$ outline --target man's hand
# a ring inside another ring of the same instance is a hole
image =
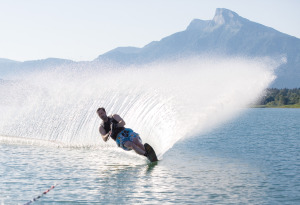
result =
[[[104,126],[100,126],[99,129],[100,135],[101,133],[102,139],[106,142],[108,140],[111,135],[111,131],[107,133],[106,132],[104,128],[102,127]]]
[[[105,136],[102,136],[104,141],[106,142],[111,136],[111,133],[113,132],[109,131]]]

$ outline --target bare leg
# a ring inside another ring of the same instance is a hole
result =
[[[133,140],[133,143],[137,145],[138,147],[144,151],[146,151],[144,146],[141,142],[136,136]]]
[[[127,141],[124,145],[125,147],[133,149],[136,153],[140,155],[144,155],[146,153],[145,150],[142,149],[134,143],[129,141]]]

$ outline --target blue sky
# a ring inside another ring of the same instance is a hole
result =
[[[74,60],[93,60],[99,55],[120,46],[131,46],[142,47],[154,40],[158,40],[173,33],[184,30],[193,19],[209,20],[213,18],[216,8],[227,8],[250,20],[266,25],[287,34],[300,38],[300,0],[294,0],[179,0],[73,0],[0,0],[0,58],[6,58],[19,61],[42,59],[50,57],[62,58]]]

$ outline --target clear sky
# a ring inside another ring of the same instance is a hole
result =
[[[0,0],[0,58],[6,58],[19,61],[42,59],[52,57],[69,59],[77,61],[84,60],[93,60],[99,55],[120,46],[131,46],[142,47],[154,40],[158,40],[176,32],[184,30],[193,19],[209,20],[213,18],[216,8],[227,8],[252,21],[260,23],[293,36],[300,38],[300,0]]]

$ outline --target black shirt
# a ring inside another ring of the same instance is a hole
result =
[[[103,127],[107,134],[110,130],[111,132],[111,127],[115,127],[112,131],[110,137],[114,140],[116,140],[117,135],[126,128],[122,127],[110,126],[113,124],[118,124],[118,122],[111,116],[109,116],[107,121],[106,122],[102,121],[101,126],[103,126]]]

